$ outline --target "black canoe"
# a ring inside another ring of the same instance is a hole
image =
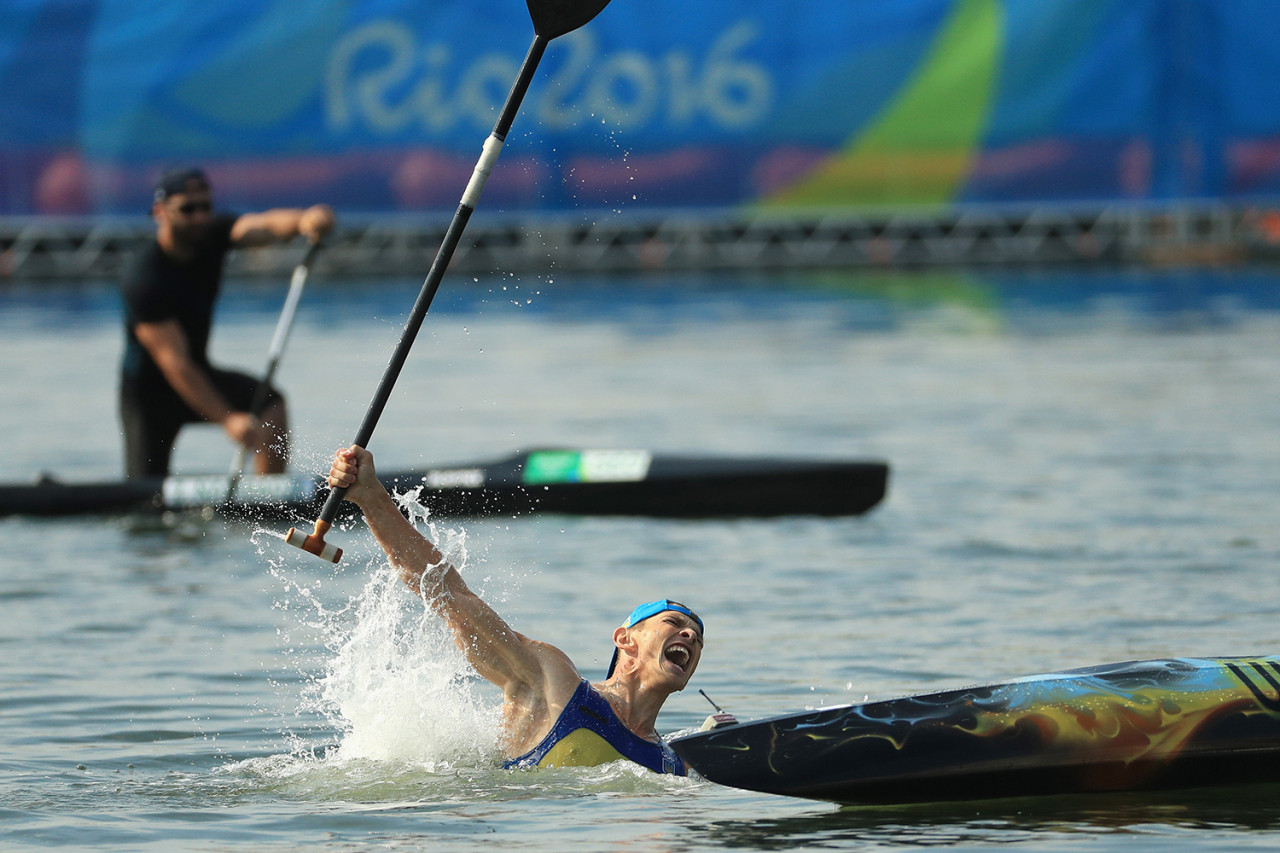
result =
[[[1115,792],[1280,782],[1280,657],[1182,658],[1128,662],[1032,676],[1006,682],[866,703],[811,710],[724,727],[672,739],[671,746],[695,770],[709,781],[749,790],[846,803],[903,803],[1094,792]]]
[[[762,517],[793,515],[844,516],[862,514],[884,499],[889,467],[883,462],[669,455],[645,451],[542,449],[522,452],[497,461],[450,465],[379,475],[388,486],[402,492],[421,488],[419,501],[437,516],[514,515],[537,512],[582,515],[626,515],[679,518]],[[33,483],[0,484],[0,515],[58,516],[179,511],[213,508],[224,516],[248,518],[315,516],[329,491],[320,477],[289,475],[244,476],[230,505],[225,503],[228,475],[177,476],[109,482],[65,482],[45,476]]]

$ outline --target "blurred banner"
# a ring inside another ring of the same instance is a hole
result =
[[[1253,198],[1280,192],[1280,15],[1268,0],[616,0],[591,24],[552,43],[482,201],[487,212],[709,208],[779,209],[970,203],[1016,205],[1185,198]],[[205,165],[222,204],[244,209],[325,201],[350,212],[452,211],[534,33],[521,0],[229,0],[202,4],[153,0],[7,0],[0,44],[0,214],[143,214],[158,170],[177,161]]]

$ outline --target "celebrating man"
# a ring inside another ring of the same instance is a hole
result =
[[[371,453],[355,445],[337,452],[329,477],[329,485],[346,489],[345,498],[359,505],[372,532],[407,584],[443,617],[473,668],[503,692],[501,744],[509,767],[540,766],[591,766],[625,758],[658,772],[686,775],[685,765],[656,732],[657,715],[670,694],[684,689],[697,666],[703,649],[703,622],[692,610],[680,603],[662,599],[639,606],[613,634],[614,656],[605,680],[594,684],[583,678],[568,656],[556,647],[519,634],[470,589],[437,548],[410,523],[377,478]]]

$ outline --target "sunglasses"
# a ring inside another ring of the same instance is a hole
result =
[[[205,202],[188,202],[181,205],[176,209],[183,215],[188,216],[197,213],[210,213],[212,208],[211,202]]]

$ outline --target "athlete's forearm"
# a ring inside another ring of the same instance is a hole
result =
[[[507,691],[513,683],[529,684],[542,677],[539,663],[525,641],[485,602],[468,587],[461,575],[442,554],[404,515],[385,489],[365,485],[359,496],[359,502],[371,531],[409,588],[444,618],[468,660],[480,675]]]
[[[232,228],[231,236],[233,244],[239,246],[255,246],[287,240],[299,235],[315,240],[321,238],[333,228],[335,218],[332,209],[327,205],[320,204],[305,208],[278,208],[240,216]]]
[[[205,371],[192,359],[185,334],[174,319],[152,323],[139,323],[134,328],[137,338],[147,351],[171,387],[186,404],[204,419],[224,425],[235,411],[215,386]]]
[[[204,419],[223,425],[235,411],[211,382],[205,372],[188,359],[174,363],[161,364],[161,370],[170,385],[182,400]]]
[[[367,523],[379,544],[399,571],[403,580],[415,594],[422,595],[425,584],[428,594],[434,593],[440,577],[448,567],[443,555],[405,516],[392,497],[382,488],[364,490],[359,502]]]
[[[542,667],[538,657],[523,637],[509,627],[495,611],[468,587],[458,571],[447,562],[443,554],[403,514],[400,507],[377,478],[372,456],[367,450],[353,446],[337,451],[328,481],[331,486],[346,488],[345,498],[360,506],[371,531],[407,585],[447,622],[459,645],[479,674],[509,693],[523,685],[541,684]]]

